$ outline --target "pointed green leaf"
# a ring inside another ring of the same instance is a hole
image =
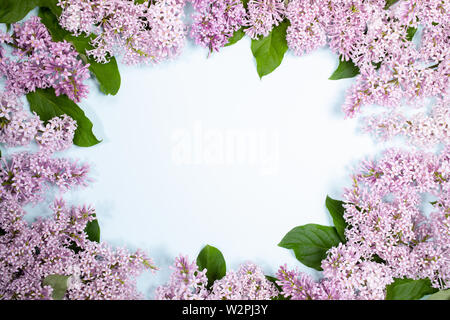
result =
[[[416,280],[404,278],[403,279],[397,278],[391,284],[386,287],[386,300],[416,300],[421,298],[425,295],[434,293],[438,291],[438,290],[432,287],[430,279],[422,279]]]
[[[251,45],[251,49],[256,61],[257,71],[260,78],[269,74],[275,70],[281,63],[285,54],[288,49],[286,38],[286,32],[289,25],[289,21],[284,21],[275,27],[274,27],[270,34],[266,37],[256,40],[252,40]]]
[[[90,241],[98,242],[99,244],[100,240],[100,229],[99,224],[97,219],[95,219],[93,220],[88,222],[84,230],[86,233]]]
[[[63,11],[58,5],[57,7],[58,0],[0,0],[0,23],[13,23],[17,22],[21,20],[32,10],[36,7],[46,7],[50,9],[54,14],[59,15]]]
[[[284,248],[293,250],[297,259],[298,260],[307,266],[318,270],[322,270],[321,265],[321,261],[326,258],[326,253],[329,249],[338,245],[341,241],[339,236],[335,227],[324,226],[315,224],[306,224],[308,225],[299,226],[288,232],[278,245],[279,246]]]
[[[49,286],[53,287],[52,298],[56,300],[61,300],[63,299],[68,287],[68,279],[71,277],[69,276],[55,274],[51,275],[48,275],[45,279],[44,277],[43,284],[45,286]]]
[[[206,245],[200,252],[197,258],[196,262],[200,270],[207,269],[206,275],[208,279],[208,287],[211,287],[215,280],[221,279],[226,273],[226,265],[225,260],[221,252],[216,248],[212,246]]]
[[[345,234],[345,230],[347,226],[347,224],[344,218],[345,207],[344,209],[343,205],[345,204],[343,201],[335,200],[327,196],[326,201],[326,206],[329,212],[332,217],[334,225],[340,237],[342,242],[345,243],[346,241]]]
[[[60,116],[66,114],[72,118],[77,122],[77,128],[74,136],[73,143],[78,146],[85,147],[89,147],[98,144],[100,141],[95,136],[92,131],[93,124],[85,115],[82,109],[65,95],[56,96],[54,90],[50,88],[48,89],[38,89],[34,92],[30,92],[27,96],[31,111],[36,112],[42,121],[46,122],[56,116]]]
[[[245,36],[245,33],[243,28],[240,29],[234,32],[233,36],[228,39],[228,43],[224,45],[226,46],[232,46],[230,45],[234,44],[240,40]]]
[[[329,78],[329,80],[337,80],[346,78],[350,78],[354,77],[360,73],[360,71],[358,67],[350,60],[346,61],[341,59],[337,68]]]
[[[410,26],[407,30],[407,34],[406,38],[408,41],[412,41],[413,38],[417,31],[417,28],[411,27]]]

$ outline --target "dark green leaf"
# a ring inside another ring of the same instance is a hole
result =
[[[94,219],[86,224],[86,226],[84,230],[87,234],[89,240],[92,241],[96,242],[100,242],[100,229],[99,224],[97,219]]]
[[[428,297],[427,300],[450,300],[450,289],[446,290],[442,290],[435,293]]]
[[[226,273],[226,265],[225,260],[221,252],[216,248],[212,246],[206,245],[200,252],[197,258],[196,262],[200,270],[207,269],[206,275],[208,279],[208,287],[211,287],[214,281],[222,278]]]
[[[318,270],[322,270],[321,265],[321,261],[326,258],[326,253],[329,249],[338,245],[341,241],[335,227],[324,226],[315,224],[309,224],[297,227],[288,232],[278,245],[281,247],[293,250],[297,259],[307,266]]]
[[[281,63],[285,54],[288,49],[286,38],[286,30],[289,25],[289,21],[284,21],[277,26],[274,27],[270,34],[266,37],[256,40],[252,40],[251,44],[251,48],[253,55],[256,59],[257,71],[260,78],[273,72]]]
[[[334,72],[329,78],[329,80],[337,80],[346,78],[350,78],[354,77],[360,73],[360,71],[358,67],[350,60],[346,61],[341,59],[337,68]]]
[[[36,0],[0,0],[0,23],[14,23],[23,19],[32,9],[36,7]]]
[[[0,228],[0,236],[4,236],[6,233],[4,229]]]
[[[404,278],[403,279],[397,278],[394,282],[386,287],[386,300],[414,300],[422,298],[425,295],[434,293],[438,291],[438,290],[432,287],[430,279],[422,279],[416,280]]]
[[[233,36],[228,39],[228,43],[224,46],[232,46],[230,45],[234,44],[240,40],[245,36],[245,33],[243,28],[240,29],[234,32]]]
[[[51,34],[54,41],[61,41],[65,40],[71,42],[85,63],[90,63],[89,70],[94,74],[100,85],[100,90],[104,93],[114,95],[118,93],[121,83],[121,79],[116,60],[114,57],[110,58],[110,62],[105,64],[98,63],[93,59],[86,56],[86,50],[94,49],[90,43],[90,41],[96,36],[92,35],[88,37],[83,36],[77,37],[73,36],[67,31],[61,28],[55,15],[49,10],[45,8],[41,8],[39,14],[42,22],[48,29]]]
[[[413,38],[417,31],[417,28],[411,27],[410,26],[407,30],[407,34],[406,38],[408,41],[412,41]]]
[[[58,0],[0,0],[0,23],[13,23],[17,22],[21,20],[33,9],[38,6],[43,7],[47,7],[51,9],[53,13],[59,16],[61,12],[61,8],[57,6]]]
[[[386,0],[386,3],[384,8],[385,10],[389,9],[392,5],[399,1],[400,0]]]
[[[68,283],[67,283],[70,276],[61,275],[55,274],[51,275],[48,275],[45,279],[44,277],[43,284],[45,286],[49,286],[53,287],[52,298],[56,300],[61,300],[63,299],[68,287]]]
[[[78,105],[76,104],[65,95],[56,96],[53,89],[38,89],[34,92],[30,92],[27,96],[31,111],[36,112],[39,116],[41,120],[45,122],[48,121],[54,117],[66,114],[75,120],[76,120],[78,126],[75,132],[73,143],[78,146],[85,147],[89,147],[98,144],[100,141],[95,136],[92,131],[92,123],[85,115]]]
[[[332,217],[334,225],[340,237],[342,242],[345,243],[346,241],[345,234],[345,230],[347,226],[347,224],[344,218],[344,215],[345,209],[343,206],[345,203],[339,200],[335,200],[327,196],[326,201],[326,206],[329,212]]]
[[[374,254],[371,259],[371,261],[378,263],[382,263],[384,264],[387,262],[381,258],[376,254]]]

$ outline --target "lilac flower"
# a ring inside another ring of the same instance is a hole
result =
[[[325,27],[321,22],[323,17],[323,12],[327,5],[326,1],[317,1],[293,0],[288,3],[286,10],[286,18],[290,21],[290,25],[287,29],[287,34],[286,39],[289,47],[297,55],[301,55],[304,53],[308,53],[320,47],[324,46],[327,42]]]
[[[180,256],[175,259],[174,270],[171,276],[168,284],[158,287],[155,293],[157,300],[251,300],[259,300],[270,299],[278,294],[277,290],[271,282],[266,279],[261,269],[257,266],[250,263],[241,265],[237,272],[230,271],[221,279],[214,282],[210,290],[207,289],[208,280],[206,276],[207,269],[199,271],[198,267],[195,262],[189,262],[187,257]]]
[[[284,18],[286,8],[283,0],[248,0],[248,16],[249,14],[248,23],[248,28],[244,30],[246,34],[253,39],[256,39],[260,36],[267,37],[275,25],[278,26],[280,22],[282,22]]]
[[[408,138],[411,144],[424,148],[433,147],[439,143],[443,143],[450,146],[450,101],[441,100],[434,104],[430,113],[424,112],[417,113],[410,117],[405,117],[401,112],[392,112],[377,116],[372,116],[367,118],[365,126],[365,130],[374,134],[382,140],[387,140],[397,136],[403,136]]]
[[[157,288],[155,292],[155,299],[160,300],[202,300],[206,299],[208,295],[207,286],[208,280],[206,276],[206,268],[202,271],[198,270],[198,267],[195,262],[189,262],[188,257],[180,256],[176,258],[173,269],[174,271],[171,276],[168,284]]]
[[[15,95],[19,95],[34,91],[38,88],[46,88],[51,87],[55,89],[56,95],[64,94],[76,102],[87,96],[88,88],[83,82],[90,77],[88,65],[83,65],[82,61],[78,58],[78,54],[73,48],[71,44],[65,41],[61,42],[53,42],[49,33],[46,28],[40,21],[40,17],[33,17],[22,24],[13,24],[13,35],[4,34],[0,35],[0,45],[7,44],[15,48],[12,52],[13,57],[7,57],[3,48],[0,51],[0,74],[6,78],[6,90]]]
[[[388,150],[378,162],[365,162],[358,173],[353,176],[354,184],[352,188],[347,190],[344,195],[347,202],[344,218],[350,226],[345,233],[348,240],[346,246],[357,251],[361,261],[368,261],[375,255],[385,261],[385,265],[389,268],[392,277],[400,278],[405,277],[414,279],[430,278],[434,287],[444,289],[450,287],[450,282],[448,266],[450,261],[450,234],[447,222],[449,206],[450,174],[450,149],[447,145],[440,155],[416,151],[410,153],[397,150]],[[430,217],[425,216],[420,210],[422,196],[426,193],[438,198]],[[331,260],[322,264],[322,268],[330,270]],[[330,258],[334,255],[331,251]]]
[[[281,294],[287,298],[294,300],[328,300],[332,299],[335,300],[340,298],[340,294],[334,284],[328,281],[315,282],[308,274],[299,272],[298,270],[288,270],[286,265],[283,266],[280,266],[277,276],[278,280],[277,283],[281,288]]]
[[[151,260],[140,252],[132,254],[123,249],[113,249],[104,243],[98,243],[89,241],[84,230],[88,222],[94,219],[94,209],[87,207],[69,208],[60,200],[55,202],[53,208],[54,215],[50,218],[44,219],[40,218],[30,225],[22,219],[25,213],[18,202],[3,197],[0,207],[0,227],[2,231],[0,238],[0,299],[51,299],[53,288],[43,285],[43,280],[46,276],[55,274],[69,276],[68,287],[64,299],[135,299],[142,298],[136,289],[134,278],[145,269],[155,269]]]
[[[272,283],[266,279],[264,274],[261,268],[251,263],[247,263],[240,266],[237,272],[230,271],[221,279],[214,282],[208,299],[213,300],[268,300],[278,295],[278,291]]]
[[[97,62],[104,63],[108,62],[110,56],[123,54],[124,62],[130,64],[145,62],[158,62],[168,58],[172,58],[180,53],[184,45],[186,28],[182,20],[184,4],[184,0],[169,0],[147,1],[141,4],[137,3],[133,0],[111,0],[107,1],[95,0],[60,0],[58,4],[62,9],[60,20],[61,26],[75,35],[95,33],[96,37],[92,42],[94,49],[87,51],[88,55],[92,56]]]
[[[239,0],[216,0],[212,1],[202,0],[198,0],[192,1],[195,11],[193,15],[193,22],[190,33],[196,44],[198,44],[209,49],[210,52],[217,51],[226,44],[235,31],[239,30],[242,26],[246,25],[246,11],[241,1]]]

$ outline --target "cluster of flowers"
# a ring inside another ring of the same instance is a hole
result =
[[[164,59],[173,57],[179,54],[184,45],[186,33],[186,27],[182,20],[184,13],[184,0],[168,0],[146,1],[124,0],[59,0],[58,5],[63,9],[59,20],[62,27],[76,35],[85,34],[89,36],[92,32],[95,36],[92,41],[93,49],[86,52],[98,62],[103,63],[107,62],[110,56],[122,54],[125,63],[132,64],[146,62],[158,62]]]
[[[53,157],[53,152],[70,147],[76,126],[75,121],[66,115],[61,118],[55,117],[45,127],[36,115],[25,119],[27,114],[17,109],[17,100],[2,94],[0,96],[1,118],[0,140],[11,145],[23,145],[31,142],[33,138],[41,146],[37,153],[25,152],[16,153],[7,158],[1,156],[0,163],[0,299],[51,299],[53,295],[53,287],[44,283],[45,277],[56,275],[68,277],[67,288],[64,299],[129,299],[142,298],[136,289],[135,277],[145,269],[155,270],[153,263],[141,251],[131,254],[122,248],[114,249],[104,243],[99,243],[89,240],[86,231],[86,225],[95,218],[94,209],[87,207],[67,207],[62,200],[56,200],[51,208],[53,214],[46,218],[39,218],[30,225],[24,218],[26,214],[24,206],[31,203],[35,204],[44,201],[46,192],[51,186],[57,186],[61,192],[87,184],[88,167],[66,159]]]
[[[23,109],[17,97],[10,93],[0,92],[0,143],[4,143],[10,147],[22,146],[27,145],[34,140],[45,153],[53,152],[63,150],[71,146],[75,131],[77,127],[76,123],[73,119],[66,115],[59,117],[54,117],[45,125],[36,114],[30,114]]]
[[[450,146],[439,155],[417,151],[411,153],[394,149],[388,150],[379,162],[364,162],[360,171],[353,176],[354,185],[345,192],[346,208],[344,217],[348,225],[345,232],[347,242],[329,250],[326,259],[322,261],[323,279],[316,283],[307,275],[294,271],[289,271],[283,266],[278,273],[279,283],[283,290],[283,294],[294,299],[384,299],[386,285],[392,283],[395,278],[430,279],[433,287],[443,290],[450,288],[450,198]],[[426,195],[432,196],[437,200],[424,205],[423,200]],[[433,205],[433,211],[427,216],[423,211],[423,207]]]
[[[246,2],[247,6],[247,11],[241,0],[188,0],[191,1],[195,10],[191,31],[191,35],[195,42],[200,45],[207,48],[211,51],[217,51],[228,43],[230,37],[232,37],[234,32],[242,28],[245,33],[253,39],[257,39],[261,36],[267,36],[273,28],[279,24],[284,18],[285,5],[283,0],[250,0]]]
[[[449,1],[433,0],[429,1],[403,0],[393,5],[389,10],[385,9],[386,4],[384,0],[335,1],[321,0],[317,1],[303,0],[291,0],[287,6],[286,15],[292,24],[287,31],[287,41],[290,48],[298,55],[309,52],[326,44],[344,60],[351,60],[360,70],[360,74],[348,93],[343,108],[346,116],[352,117],[360,111],[362,106],[375,104],[390,107],[398,107],[405,103],[417,106],[427,98],[434,97],[438,100],[432,108],[436,108],[429,117],[426,113],[416,116],[412,122],[416,124],[422,123],[427,125],[410,125],[408,120],[397,113],[385,112],[382,116],[370,117],[366,129],[373,132],[386,139],[396,135],[405,135],[412,138],[411,142],[423,144],[425,138],[432,137],[433,142],[444,142],[449,140],[449,119],[440,117],[443,113],[448,114],[449,74],[450,43],[448,35],[450,30],[450,5]],[[422,35],[419,47],[411,38],[418,27],[422,28]]]
[[[15,95],[19,95],[34,91],[38,88],[54,88],[56,95],[64,94],[77,103],[87,95],[89,87],[83,82],[90,77],[88,67],[78,58],[78,54],[74,49],[71,44],[65,41],[61,42],[53,42],[51,36],[46,28],[40,21],[40,17],[33,17],[22,24],[14,24],[12,35],[0,31],[0,76],[6,77],[6,90]],[[5,46],[12,47],[10,55]]]
[[[207,269],[200,271],[195,262],[189,262],[188,257],[180,256],[176,258],[173,267],[174,271],[171,276],[168,284],[161,286],[156,289],[155,296],[156,300],[266,300],[278,296],[278,291],[272,282],[266,279],[261,269],[256,265],[249,263],[241,265],[237,272],[233,271],[229,271],[222,279],[214,281],[210,289],[208,286],[208,280],[206,276]]]

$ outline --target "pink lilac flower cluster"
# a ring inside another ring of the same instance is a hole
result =
[[[432,107],[440,110],[434,112],[426,120],[415,119],[416,123],[425,121],[428,125],[408,127],[401,123],[393,130],[393,117],[400,121],[399,117],[387,112],[372,119],[366,129],[373,130],[385,138],[405,132],[409,136],[413,136],[410,142],[417,143],[419,136],[425,137],[430,135],[430,125],[434,132],[443,124],[439,115],[450,108],[448,101],[449,87],[449,67],[450,43],[448,35],[450,31],[450,5],[449,1],[433,0],[428,1],[404,0],[398,2],[386,10],[384,0],[348,0],[328,1],[292,0],[287,4],[286,15],[291,24],[287,31],[287,40],[289,48],[298,55],[310,52],[326,44],[344,60],[350,60],[361,70],[355,84],[349,89],[343,108],[346,116],[353,117],[366,105],[378,105],[395,108],[405,104],[419,106],[428,98],[434,97],[438,102]],[[410,39],[412,30],[418,27],[423,28],[419,46]],[[433,141],[444,142],[449,140],[448,130],[439,130],[438,139],[435,135]]]
[[[88,165],[81,165],[64,158],[53,158],[50,154],[41,151],[36,153],[24,152],[15,153],[7,159],[1,157],[0,174],[1,190],[8,193],[10,197],[20,204],[25,204],[30,202],[37,203],[44,200],[45,193],[51,185],[56,185],[63,191],[79,185],[84,186],[88,183],[87,175],[88,169]]]
[[[89,36],[92,32],[95,36],[92,42],[94,49],[88,50],[87,54],[95,58],[97,62],[104,63],[108,62],[110,57],[123,54],[123,62],[130,64],[145,62],[157,62],[178,55],[183,47],[185,41],[186,27],[182,20],[184,13],[184,0],[168,0],[146,1],[122,0],[59,0],[58,5],[63,9],[59,20],[62,27],[76,35],[85,34]]]
[[[394,278],[430,279],[433,287],[443,290],[450,288],[450,200],[450,147],[438,155],[421,151],[409,152],[391,149],[377,162],[364,162],[361,169],[353,176],[354,185],[343,194],[346,201],[344,217],[348,225],[345,232],[346,242],[330,249],[322,262],[323,278],[319,281],[312,280],[310,276],[295,270],[290,271],[284,266],[280,267],[277,277],[284,296],[300,300],[315,299],[384,299],[386,294],[386,286],[394,281]],[[422,212],[423,200],[426,195],[433,196],[437,200],[430,203],[434,210],[428,215]]]
[[[155,292],[155,298],[158,300],[266,300],[278,295],[278,291],[272,283],[266,279],[260,267],[250,263],[241,265],[237,272],[233,271],[229,271],[222,279],[215,281],[210,289],[207,288],[208,282],[206,275],[207,269],[200,271],[195,262],[189,262],[188,257],[180,256],[175,259],[174,267],[174,271],[171,276],[168,284],[158,287]]]
[[[430,112],[425,111],[421,111],[408,117],[400,112],[391,111],[388,116],[384,115],[380,116],[375,115],[367,118],[364,129],[368,132],[372,133],[384,141],[391,139],[397,136],[407,137],[413,145],[423,148],[429,148],[437,145],[442,142],[445,145],[450,145],[450,102],[447,97],[447,101],[441,100],[434,104]]]
[[[0,208],[0,299],[51,299],[53,290],[51,286],[43,284],[43,280],[50,275],[69,276],[67,289],[64,295],[64,299],[84,300],[89,299],[137,299],[142,298],[136,288],[134,278],[145,269],[155,269],[151,260],[138,250],[134,255],[123,249],[113,249],[104,243],[99,243],[88,240],[85,230],[86,224],[94,219],[95,213],[93,209],[88,207],[68,208],[62,200],[55,201],[52,208],[53,216],[49,218],[39,218],[30,225],[23,219],[25,212],[20,204],[13,199],[9,199],[3,192]]]
[[[247,25],[249,26],[245,31],[246,34],[253,39],[257,39],[261,36],[265,37],[269,35],[274,26],[278,26],[280,22],[282,22],[285,16],[285,7],[284,0],[249,0],[247,5],[248,7],[248,21]]]
[[[71,145],[72,135],[67,135],[67,129],[73,132],[73,127],[67,127],[67,117],[52,119],[34,138],[45,147],[35,153],[25,152],[15,153],[8,157],[1,157],[0,161],[0,299],[52,299],[52,287],[43,283],[44,279],[50,275],[68,276],[68,285],[64,299],[135,299],[142,298],[136,288],[135,277],[146,269],[155,270],[153,263],[140,250],[132,254],[122,248],[113,249],[105,243],[98,243],[89,240],[85,231],[86,225],[95,218],[94,209],[87,207],[67,207],[62,200],[56,200],[51,208],[53,213],[50,217],[44,218],[40,217],[30,225],[24,218],[26,212],[23,207],[29,204],[45,201],[45,193],[51,186],[56,186],[62,191],[66,191],[76,186],[86,186],[88,169],[87,165],[79,165],[75,162],[62,158],[53,158],[52,153],[55,149],[66,148]],[[46,144],[53,147],[45,148]]]
[[[13,25],[13,34],[0,32],[0,75],[6,78],[6,90],[15,95],[25,94],[34,91],[38,88],[54,88],[56,95],[64,94],[77,103],[88,95],[88,87],[84,81],[90,77],[88,67],[78,58],[78,54],[74,49],[71,44],[65,41],[61,42],[53,42],[48,30],[40,21],[40,17],[33,17],[22,24],[17,23]],[[9,56],[4,46],[9,46],[13,48]]]
[[[351,227],[346,230],[347,246],[358,247],[360,258],[367,260],[376,255],[385,261],[395,278],[404,277],[415,279],[430,278],[434,287],[442,289],[450,287],[450,219],[450,146],[448,146],[438,155],[418,151],[409,153],[404,151],[390,150],[377,162],[370,161],[363,163],[361,170],[354,175],[354,186],[345,192],[344,196],[347,203],[344,218]],[[423,198],[427,194],[436,198],[432,213],[427,216],[422,212]]]
[[[190,33],[196,44],[208,48],[210,52],[217,51],[222,47],[227,44],[230,37],[246,23],[246,12],[241,0],[191,0],[195,11],[192,17],[193,21]]]
[[[195,11],[193,15],[193,25],[192,23],[190,34],[196,43],[213,51],[217,51],[228,43],[230,37],[232,37],[234,32],[242,28],[245,33],[253,39],[268,36],[274,26],[277,26],[284,19],[285,5],[283,0],[251,0],[247,2],[247,11],[244,6],[243,1],[239,0],[189,0],[193,5]]]
[[[33,139],[38,143],[40,150],[46,153],[52,153],[56,151],[60,151],[66,149],[71,146],[75,131],[77,127],[76,122],[71,118],[65,114],[60,117],[54,117],[45,125],[36,114],[30,114],[23,109],[18,98],[11,94],[7,94],[0,91],[0,143],[4,143],[10,147],[21,146],[28,145]]]

